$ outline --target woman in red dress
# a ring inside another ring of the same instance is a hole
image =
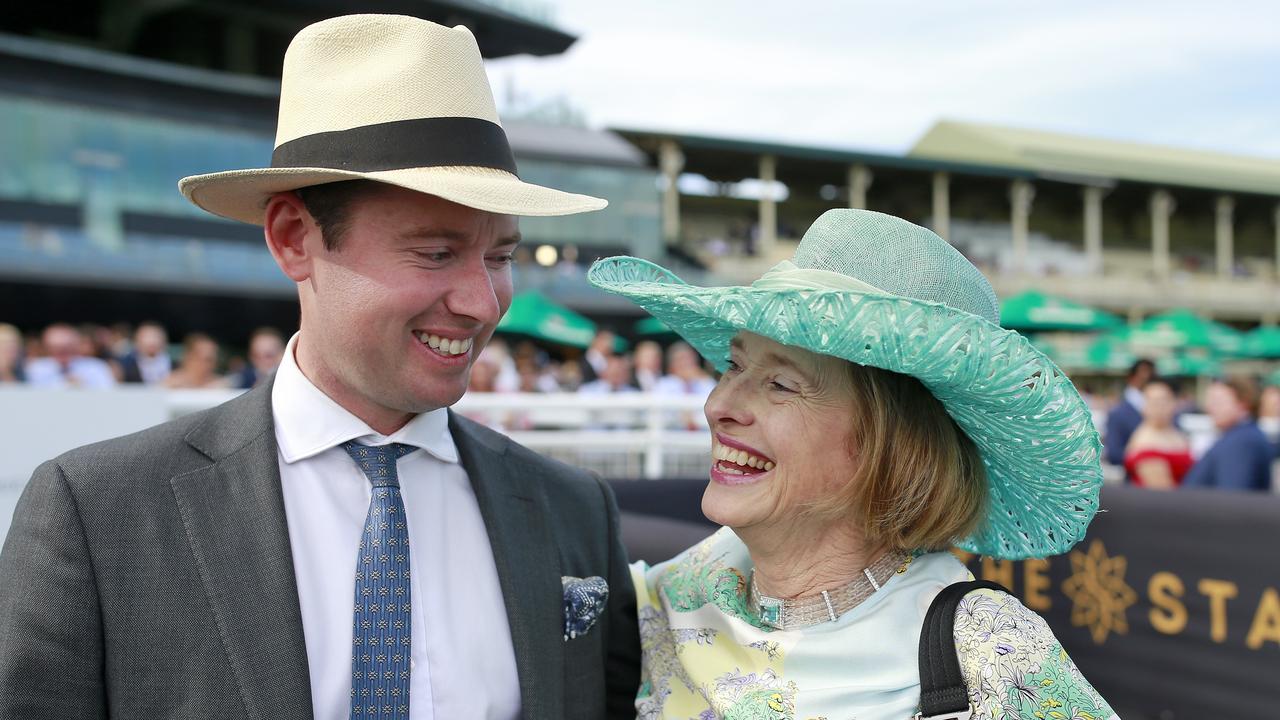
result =
[[[1187,437],[1175,426],[1176,395],[1169,381],[1155,377],[1143,387],[1142,422],[1134,432],[1125,452],[1125,467],[1134,485],[1154,489],[1167,490],[1176,488],[1194,462]]]

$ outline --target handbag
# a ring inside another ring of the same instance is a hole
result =
[[[914,720],[969,720],[972,714],[968,690],[961,673],[954,638],[955,613],[963,597],[974,590],[987,589],[1010,593],[1003,585],[985,580],[956,582],[943,589],[932,602],[925,617],[919,644],[919,669],[921,688],[920,711],[914,716]]]

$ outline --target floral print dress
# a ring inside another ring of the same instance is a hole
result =
[[[869,598],[833,622],[791,631],[769,629],[747,610],[747,583],[752,563],[745,546],[731,529],[725,528],[670,561],[650,568],[639,562],[631,568],[637,591],[643,653],[642,682],[635,705],[642,720],[675,718],[697,720],[908,720],[919,710],[918,643],[924,616],[935,595],[946,585],[972,578],[964,566],[949,553],[930,553],[917,558]],[[982,590],[966,595],[956,613],[955,639],[976,720],[1107,720],[1116,716],[1075,667],[1042,619],[1005,593]]]

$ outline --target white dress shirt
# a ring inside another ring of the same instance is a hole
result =
[[[29,360],[25,366],[26,383],[32,386],[56,388],[77,387],[95,389],[104,389],[116,386],[116,381],[108,363],[95,357],[80,356],[72,359],[68,366],[64,367],[55,359],[47,357]]]
[[[152,357],[147,357],[138,352],[135,356],[141,379],[144,384],[157,384],[164,380],[172,371],[172,361],[168,353],[162,352]]]
[[[1126,385],[1123,394],[1125,400],[1129,402],[1132,406],[1140,412],[1143,410],[1145,403],[1145,397],[1142,390]]]
[[[410,712],[411,720],[475,718],[508,720],[520,716],[520,696],[513,646],[494,559],[475,496],[448,428],[445,409],[424,413],[390,436],[381,435],[329,398],[303,375],[293,358],[298,335],[289,341],[271,392],[284,500],[308,658],[314,715],[317,720],[346,720],[350,713],[355,574],[359,542],[371,497],[371,484],[339,444],[354,439],[373,446],[396,442],[423,448],[400,459],[397,468],[408,524],[412,586],[412,638]]]

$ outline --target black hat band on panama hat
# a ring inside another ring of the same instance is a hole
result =
[[[468,117],[434,117],[393,121],[307,135],[283,143],[273,151],[272,168],[323,168],[362,172],[370,172],[429,167],[484,167],[502,170],[517,176],[516,162],[504,131],[499,125],[484,119]]]

